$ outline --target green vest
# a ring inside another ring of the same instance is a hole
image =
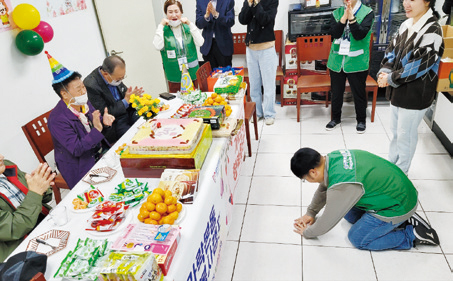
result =
[[[407,177],[396,165],[380,157],[365,151],[359,150],[337,150],[329,154],[328,173],[328,189],[338,184],[345,183],[356,183],[362,185],[364,193],[355,206],[359,209],[385,217],[394,217],[404,215],[413,210],[417,203],[417,192],[411,181]]]
[[[349,73],[365,71],[369,69],[370,47],[370,40],[372,32],[372,27],[370,30],[366,36],[366,37],[361,40],[355,40],[351,33],[350,36],[350,46],[349,55],[342,55],[338,54],[340,48],[339,39],[335,39],[331,46],[327,67],[335,72],[339,72],[343,69],[344,73]],[[372,10],[371,8],[362,4],[355,16],[357,23],[361,23],[363,20]],[[339,22],[344,13],[344,8],[343,6],[333,11],[333,15],[337,22]]]
[[[184,50],[187,58],[187,64],[188,70],[192,80],[196,80],[196,72],[199,67],[196,47],[188,25],[184,24],[180,24],[183,27],[182,32],[183,41],[185,50],[180,49],[179,44],[174,36],[173,32],[169,26],[164,26],[164,47],[161,51],[161,55],[163,63],[164,69],[165,74],[168,81],[177,83],[181,82],[181,72],[179,68],[178,59],[180,57],[184,57]]]

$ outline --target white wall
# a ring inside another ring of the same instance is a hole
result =
[[[22,131],[21,126],[43,113],[53,108],[59,99],[51,86],[52,76],[48,61],[44,51],[36,56],[26,56],[19,52],[15,45],[15,37],[19,30],[13,30],[0,33],[0,54],[1,59],[0,78],[0,153],[9,159],[17,163],[24,171],[31,172],[38,164],[37,159]],[[54,39],[45,45],[44,50],[48,51],[55,59],[71,70],[76,70],[86,77],[96,66],[100,65],[105,57],[104,49],[97,23],[92,2],[86,0],[88,9],[55,18],[47,18],[45,9],[39,7],[46,1],[39,0],[17,1],[12,0],[12,6],[14,7],[21,3],[25,2],[33,5],[40,10],[41,19],[49,23],[54,29]]]

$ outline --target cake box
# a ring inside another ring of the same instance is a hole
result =
[[[225,116],[225,106],[223,105],[215,105],[213,106],[202,106],[196,107],[192,109],[191,110],[188,115],[189,118],[203,118],[204,123],[210,124],[212,129],[215,130],[219,129],[224,120]]]
[[[160,178],[161,175],[166,168],[181,169],[201,169],[212,142],[212,133],[211,126],[203,123],[203,131],[198,144],[192,152],[188,154],[148,154],[150,155],[142,154],[134,154],[130,152],[128,147],[122,152],[120,160],[123,172],[126,178]]]

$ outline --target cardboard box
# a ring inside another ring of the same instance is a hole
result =
[[[448,25],[442,26],[445,47],[443,55],[439,66],[438,75],[439,78],[436,90],[440,92],[448,92],[453,93],[453,27]]]
[[[284,57],[285,61],[285,69],[287,74],[296,73],[297,73],[297,47],[296,43],[287,41],[285,44],[285,53]]]
[[[198,106],[192,109],[191,110],[188,115],[188,118],[202,118],[204,123],[210,124],[212,129],[215,130],[219,129],[224,120],[226,114],[225,113],[225,106],[223,105],[215,105],[213,106]]]
[[[294,100],[297,96],[297,86],[298,76],[296,75],[285,75],[284,79],[283,90],[283,97],[286,98],[294,98]]]
[[[202,165],[212,143],[212,131],[210,125],[205,124],[202,136],[197,146],[191,154],[179,154],[157,155],[131,154],[127,148],[121,155],[120,160],[124,175],[127,178],[160,178],[161,175],[166,168],[183,169],[201,169]]]

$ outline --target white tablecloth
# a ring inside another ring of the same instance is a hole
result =
[[[199,190],[198,196],[193,205],[184,205],[185,215],[180,224],[181,228],[181,239],[169,272],[164,280],[200,280],[203,275],[210,281],[214,276],[217,262],[231,222],[232,198],[237,182],[244,153],[245,138],[244,125],[235,137],[223,138],[214,138],[200,173]],[[57,229],[70,231],[69,239],[65,249],[49,257],[45,274],[46,280],[60,280],[52,278],[63,259],[69,251],[74,249],[79,238],[89,238],[115,240],[127,223],[139,223],[136,217],[138,213],[138,205],[130,211],[124,223],[114,232],[95,233],[91,231],[86,231],[87,221],[93,212],[74,212],[72,202],[75,197],[91,186],[81,180],[62,201],[59,205],[66,206],[70,222],[61,227],[57,227],[49,217],[45,218],[11,255],[26,250],[29,240],[52,229]],[[129,130],[106,154],[91,170],[104,167],[113,162],[108,160],[119,146],[127,142],[136,134],[138,126],[145,121],[140,119]],[[96,185],[107,198],[114,191],[114,187],[125,180],[121,167],[118,164],[115,168],[118,172],[111,181]],[[182,101],[178,98],[165,102],[170,104],[170,109],[159,114],[157,118],[168,118],[182,105]],[[232,118],[243,118],[243,104],[239,102],[232,106]],[[145,178],[138,181],[147,182],[151,189],[158,186],[159,178]]]

